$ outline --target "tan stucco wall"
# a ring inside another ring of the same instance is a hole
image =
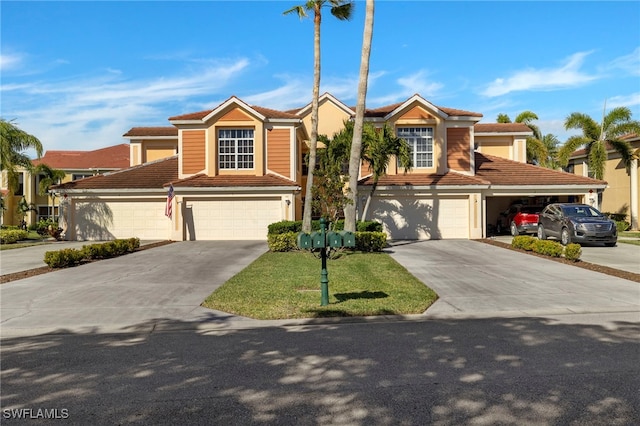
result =
[[[618,213],[624,213],[629,215],[630,211],[630,175],[628,174],[624,165],[620,158],[618,156],[609,160],[606,164],[604,178],[608,183],[608,187],[603,191],[602,204],[601,208],[603,212]]]
[[[481,153],[495,156],[510,159],[512,159],[513,146],[512,148],[513,140],[511,137],[499,136],[481,136],[475,135],[475,143],[479,152]],[[525,160],[526,158],[526,149],[525,151]]]
[[[331,138],[344,127],[344,121],[349,119],[350,115],[345,111],[327,99],[320,102],[318,110],[318,135],[325,135],[330,138]],[[302,120],[308,135],[311,135],[311,115],[310,112]]]
[[[142,162],[144,163],[170,157],[177,154],[178,148],[178,143],[177,138],[173,140],[144,140],[141,142],[142,158]]]

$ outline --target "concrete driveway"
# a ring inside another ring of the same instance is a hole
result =
[[[264,241],[200,241],[195,242],[179,242],[114,258],[49,273],[0,285],[0,316],[2,336],[10,332],[23,333],[36,333],[55,330],[98,331],[120,330],[128,327],[133,331],[137,324],[149,323],[156,319],[190,321],[225,321],[231,315],[199,307],[200,303],[214,290],[269,249]]]
[[[388,252],[415,276],[439,294],[440,298],[425,314],[429,317],[463,316],[468,317],[499,316],[527,316],[549,314],[593,313],[614,312],[635,312],[640,320],[640,284],[546,259],[470,240],[438,240],[434,241],[421,241],[395,242]]]
[[[267,250],[266,242],[220,241],[197,241],[175,243],[127,255],[41,275],[0,285],[0,316],[2,336],[33,334],[56,331],[93,332],[147,331],[163,324],[180,322],[209,327],[250,327],[258,325],[280,325],[297,323],[292,320],[273,322],[257,321],[199,307],[200,303],[213,291]],[[637,283],[474,241],[462,240],[395,242],[388,252],[418,278],[438,293],[440,298],[420,319],[451,317],[459,318],[550,315],[578,313],[632,313],[640,319],[640,287]]]

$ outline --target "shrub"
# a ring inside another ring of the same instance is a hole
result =
[[[561,257],[563,252],[564,248],[562,244],[556,241],[544,240],[536,240],[532,245],[532,250],[537,253],[544,255],[555,257]]]
[[[273,223],[268,226],[268,235],[274,235],[286,233],[291,232],[300,232],[302,227],[302,221],[290,221],[284,220],[282,221]]]
[[[84,250],[70,249],[63,249],[56,251],[46,251],[44,258],[44,262],[49,266],[53,268],[63,268],[67,267],[74,266],[79,263],[85,258],[85,254]]]
[[[28,235],[27,231],[19,229],[2,229],[0,232],[0,243],[5,244],[12,244],[18,242],[16,241],[27,239]]]
[[[386,246],[387,234],[382,232],[356,232],[355,234],[356,250],[367,252],[379,252],[383,250]]]
[[[579,260],[579,259],[581,255],[581,248],[580,244],[572,243],[565,246],[564,253],[564,257],[569,260],[575,261]]]
[[[537,239],[531,236],[526,236],[515,236],[512,240],[512,247],[522,249],[528,251],[533,251],[533,245]]]
[[[287,233],[273,234],[268,234],[268,242],[269,250],[273,252],[284,252],[298,249],[297,248],[297,240],[298,232],[285,232]]]
[[[630,227],[630,223],[622,220],[618,221],[615,221],[617,231],[620,232],[622,232],[628,230]]]
[[[294,221],[288,221],[284,220],[282,221],[273,223],[268,226],[268,235],[285,233],[290,232],[300,233],[302,229],[302,220]],[[383,228],[381,223],[376,221],[358,221],[356,224],[356,231],[361,232],[382,232]],[[331,223],[327,223],[327,231],[331,229],[337,231],[344,230],[344,220],[342,219],[336,221],[332,229]],[[313,220],[311,224],[312,231],[320,231],[320,220]]]

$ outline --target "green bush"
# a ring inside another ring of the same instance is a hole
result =
[[[302,221],[287,221],[282,221],[273,223],[268,226],[268,235],[277,234],[292,232],[300,233],[302,229]],[[376,221],[358,221],[356,224],[356,231],[361,232],[382,232],[383,228],[381,223]],[[336,221],[333,228],[332,228],[330,223],[327,224],[327,231],[331,229],[337,231],[344,230],[344,220],[342,219]],[[312,231],[320,231],[320,220],[314,220],[311,224]]]
[[[0,243],[5,244],[12,244],[18,241],[27,239],[28,235],[27,231],[19,229],[2,229],[0,232]]]
[[[564,248],[560,242],[547,240],[536,240],[532,245],[532,250],[537,253],[544,255],[555,257],[561,257],[563,253]]]
[[[273,223],[268,226],[268,235],[274,235],[286,233],[291,232],[300,232],[302,227],[302,221],[290,221],[284,220],[282,221]]]
[[[84,250],[80,250],[74,249],[68,248],[70,249],[63,249],[56,251],[46,251],[44,258],[44,262],[49,266],[53,268],[62,268],[74,266],[81,262],[81,261],[85,259],[85,254]]]
[[[629,229],[630,227],[630,223],[622,220],[618,221],[615,221],[617,231],[619,232],[623,232]]]
[[[383,250],[386,246],[387,242],[387,234],[382,232],[355,232],[355,239],[356,245],[355,249],[359,251],[370,252],[379,252]]]
[[[533,245],[537,239],[531,236],[522,235],[524,236],[515,236],[512,240],[512,247],[529,251],[533,251]]]
[[[581,248],[580,244],[572,243],[565,246],[564,253],[564,257],[569,260],[576,261],[580,259],[581,253]]]
[[[297,237],[300,232],[285,232],[287,233],[273,234],[268,234],[268,242],[269,250],[273,252],[284,252],[298,249],[297,248]]]

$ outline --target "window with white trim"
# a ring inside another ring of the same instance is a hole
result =
[[[434,129],[431,127],[399,127],[397,130],[397,136],[407,141],[411,149],[412,163],[415,168],[428,168],[433,167],[433,135]]]
[[[218,158],[219,168],[227,170],[254,169],[254,129],[219,129],[218,134]]]

